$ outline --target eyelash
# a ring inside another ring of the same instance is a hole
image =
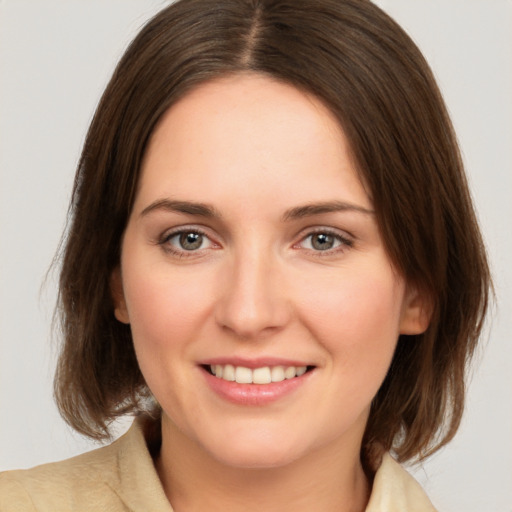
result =
[[[192,257],[197,254],[200,250],[194,250],[178,249],[174,247],[169,243],[172,239],[181,235],[187,235],[192,234],[201,236],[208,240],[210,244],[216,245],[211,240],[207,233],[196,227],[193,228],[181,227],[170,232],[165,232],[159,239],[157,243],[167,252],[173,255],[181,258]]]
[[[316,257],[325,257],[332,256],[337,253],[346,251],[354,246],[353,240],[345,236],[341,235],[338,231],[331,229],[321,227],[323,228],[317,228],[310,231],[304,236],[301,239],[294,247],[305,242],[306,240],[315,236],[316,235],[325,235],[333,237],[334,241],[339,243],[340,246],[324,250],[306,249],[308,252]]]
[[[353,247],[354,243],[350,238],[342,235],[337,231],[327,228],[318,228],[308,232],[292,247],[296,248],[310,238],[316,235],[325,235],[333,237],[334,241],[339,243],[340,246],[324,250],[306,249],[305,250],[317,257],[322,257],[331,256],[339,252],[343,252]],[[158,239],[157,244],[161,246],[167,252],[175,256],[182,258],[197,256],[201,249],[194,250],[178,249],[174,247],[169,243],[172,239],[181,235],[187,235],[192,234],[201,236],[208,240],[211,245],[216,245],[210,238],[206,232],[196,227],[191,228],[181,227],[170,232],[166,232]]]

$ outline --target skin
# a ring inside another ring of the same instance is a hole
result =
[[[359,461],[361,443],[372,400],[386,375],[400,333],[416,334],[426,329],[422,297],[395,271],[385,251],[369,197],[359,179],[343,131],[329,110],[316,98],[265,76],[242,74],[203,84],[170,108],[154,132],[145,157],[137,196],[123,239],[121,265],[111,280],[117,319],[130,324],[138,360],[148,385],[162,407],[162,448],[156,466],[174,510],[327,510],[347,511],[365,510],[370,488]],[[300,387],[274,402],[260,406],[235,404],[222,398],[208,386],[200,362],[217,357],[277,357],[297,360],[314,367]],[[181,244],[179,233],[201,233],[199,248],[186,251]],[[334,237],[327,251],[313,244],[324,233]],[[208,205],[209,211],[179,205],[180,212],[172,201]],[[330,208],[312,210],[299,207],[327,203]]]

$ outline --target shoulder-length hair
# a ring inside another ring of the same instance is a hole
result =
[[[401,274],[432,299],[433,311],[429,328],[423,335],[400,336],[388,374],[373,401],[362,449],[377,442],[403,460],[426,456],[450,441],[458,428],[463,410],[465,370],[477,343],[487,307],[490,284],[489,270],[457,143],[447,111],[430,69],[415,44],[395,22],[368,0],[177,0],[149,21],[125,52],[104,93],[87,134],[75,180],[67,236],[63,245],[58,310],[64,339],[55,381],[56,398],[62,415],[76,430],[98,439],[108,437],[110,422],[120,415],[139,410],[148,391],[136,359],[129,327],[115,320],[109,283],[113,270],[119,265],[121,241],[133,203],[145,149],[152,133],[165,111],[197,85],[232,73],[253,72],[271,76],[317,96],[334,112],[348,139],[360,177],[372,199],[380,232],[390,259]]]

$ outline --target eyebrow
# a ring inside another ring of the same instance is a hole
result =
[[[373,215],[375,211],[348,202],[340,201],[330,201],[328,202],[314,203],[292,208],[286,211],[283,216],[283,220],[286,221],[300,219],[306,217],[328,213],[339,212],[343,212],[347,211],[360,213],[368,215]]]
[[[164,211],[176,213],[180,213],[208,218],[221,218],[221,214],[211,205],[204,203],[165,199],[155,200],[140,213],[140,217],[144,217],[155,211]],[[326,213],[351,211],[368,215],[374,215],[374,211],[348,202],[340,201],[328,201],[330,202],[313,203],[295,207],[288,210],[283,214],[283,221],[297,220],[306,217],[324,214]]]
[[[184,201],[165,199],[161,199],[152,203],[148,206],[140,213],[140,217],[143,217],[155,211],[163,211],[179,213],[209,218],[220,218],[221,216],[214,207],[208,204],[188,201]]]

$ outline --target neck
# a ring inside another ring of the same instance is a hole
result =
[[[298,512],[315,510],[343,512],[363,512],[369,499],[369,484],[360,462],[359,449],[346,449],[342,446],[331,446],[320,448],[295,461],[283,466],[260,469],[229,466],[213,458],[197,444],[185,436],[169,421],[162,422],[162,448],[155,464],[166,494],[175,512],[221,512],[291,511]]]

